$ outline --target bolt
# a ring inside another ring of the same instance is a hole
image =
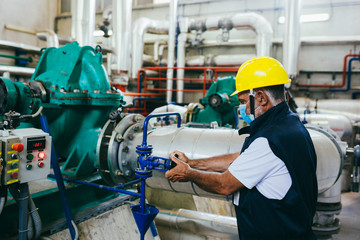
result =
[[[79,93],[81,91],[78,89],[74,89],[73,92],[75,93]]]
[[[116,141],[118,142],[120,142],[126,139],[121,135],[120,134],[116,136]]]
[[[119,169],[115,170],[115,174],[116,176],[120,176],[124,174],[119,170],[117,170]]]
[[[122,165],[127,165],[127,161],[125,160],[123,160],[122,163]]]
[[[128,137],[129,140],[133,140],[134,138],[133,134],[129,134]]]
[[[83,93],[88,93],[88,90],[87,89],[83,89],[82,92]]]
[[[94,93],[100,93],[100,90],[94,90]]]
[[[107,90],[106,93],[111,93],[111,90]]]
[[[137,127],[136,125],[133,129],[134,132],[137,132],[139,129],[138,125]]]
[[[65,90],[66,89],[62,88],[61,87],[60,92],[65,92]]]
[[[130,174],[130,170],[126,170],[125,172],[125,176],[129,176]]]

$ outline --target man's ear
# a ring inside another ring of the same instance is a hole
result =
[[[259,105],[263,106],[267,104],[269,100],[268,97],[263,90],[258,90],[256,93],[258,99]]]

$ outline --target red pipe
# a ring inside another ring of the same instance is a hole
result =
[[[337,85],[327,84],[299,84],[296,86],[301,87],[322,87],[337,88],[341,88],[345,86],[346,82],[347,65],[347,61],[348,57],[360,57],[360,54],[346,54],[344,58],[343,68],[342,83]]]

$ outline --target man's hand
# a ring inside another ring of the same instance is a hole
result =
[[[189,164],[189,160],[187,156],[184,153],[177,150],[173,151],[170,155],[170,159],[173,156],[180,160]]]
[[[173,182],[178,182],[176,181],[182,182],[189,181],[188,175],[191,170],[190,166],[187,164],[188,158],[183,153],[178,151],[174,151],[171,155],[170,153],[170,159],[176,163],[178,165],[172,169],[166,172],[165,177],[169,180]],[[175,154],[177,154],[178,158],[176,156],[175,158]],[[177,159],[180,158],[182,159],[180,160],[181,159]]]

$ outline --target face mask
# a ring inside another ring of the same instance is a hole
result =
[[[253,114],[247,115],[246,112],[246,104],[240,104],[239,107],[240,114],[245,122],[247,122],[250,126],[250,123],[254,120],[254,116]]]

